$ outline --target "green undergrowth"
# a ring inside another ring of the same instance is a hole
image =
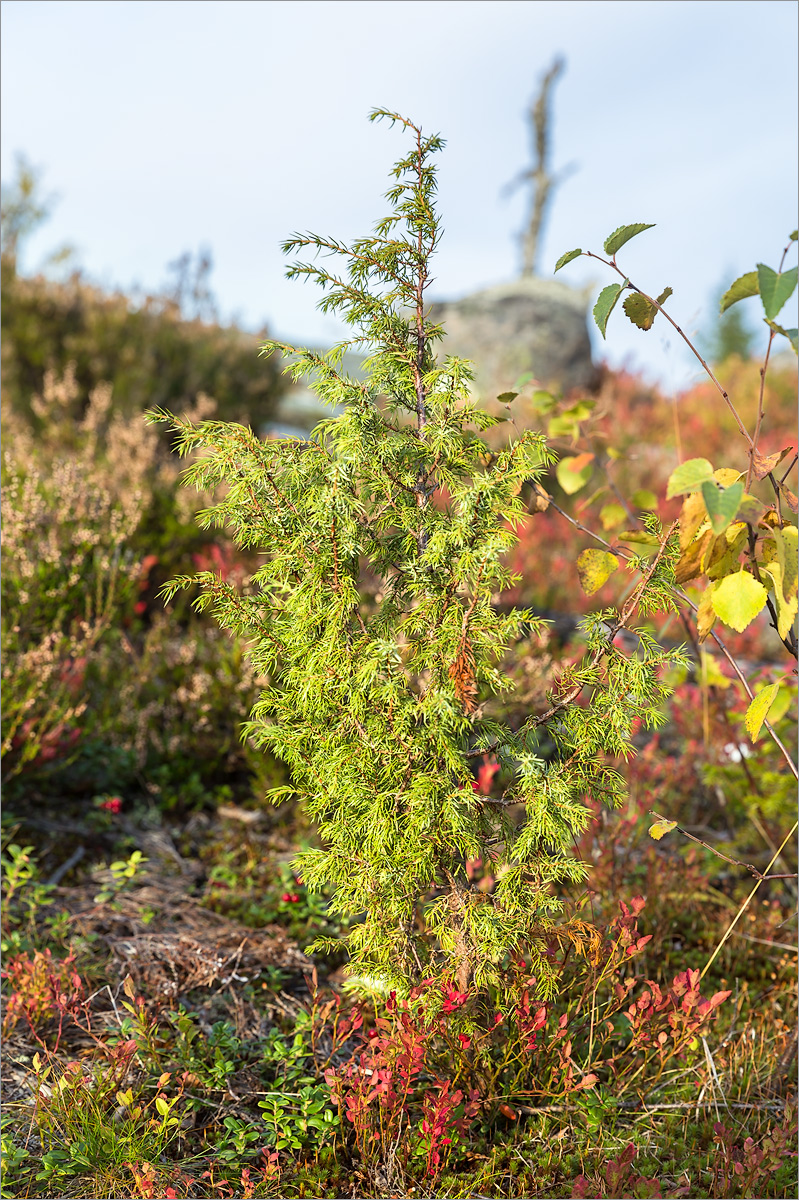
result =
[[[741,872],[724,877],[714,856],[651,841],[632,783],[630,809],[604,821],[582,851],[594,860],[592,891],[566,895],[567,931],[547,949],[559,982],[558,1000],[540,1005],[523,956],[516,962],[516,1007],[476,1012],[456,984],[420,986],[404,1003],[343,972],[344,955],[302,960],[301,949],[321,934],[340,936],[323,895],[313,897],[290,866],[294,851],[314,836],[289,809],[279,817],[231,804],[158,827],[138,828],[110,809],[97,809],[117,842],[106,860],[91,849],[56,888],[46,882],[60,856],[44,834],[24,835],[21,824],[5,824],[3,1196],[281,1196],[558,1197],[585,1196],[787,1196],[796,1180],[791,1051],[795,1014],[792,896],[774,880],[762,889],[702,980],[699,975],[752,886]],[[194,986],[188,945],[227,961],[210,983]],[[177,991],[164,996],[161,954],[175,962]],[[469,867],[476,886],[493,886],[488,863]],[[184,942],[169,940],[180,908]],[[139,947],[139,959],[120,953],[119,939]],[[262,949],[248,959],[247,935]]]

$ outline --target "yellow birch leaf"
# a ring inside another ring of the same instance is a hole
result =
[[[685,551],[692,541],[698,529],[707,518],[707,514],[701,490],[686,497],[682,507],[679,519],[679,534],[681,551]]]
[[[799,532],[795,526],[785,525],[782,529],[774,528],[774,534],[778,561],[782,569],[783,595],[787,605],[797,593],[797,579],[798,549],[797,540]]]
[[[725,624],[739,632],[747,628],[765,606],[768,594],[766,588],[744,569],[727,576],[716,584],[711,595],[711,604],[714,612]]]
[[[773,587],[775,604],[777,615],[777,632],[782,639],[787,637],[799,610],[799,604],[795,590],[790,599],[786,600],[783,579],[782,568],[777,558],[766,564],[761,564],[760,569],[761,576],[769,580]]]
[[[596,549],[586,549],[579,555],[576,565],[580,583],[586,595],[591,595],[600,589],[611,575],[619,567],[619,560],[615,555]]]
[[[713,472],[713,478],[725,489],[743,477],[744,473],[728,468],[719,468]]]
[[[739,558],[747,538],[747,526],[741,522],[729,527],[720,537],[716,538],[711,550],[707,558],[705,572],[711,579],[719,579],[738,570],[740,565]]]
[[[556,465],[556,477],[564,492],[568,495],[573,495],[583,487],[590,479],[593,469],[593,454],[586,454],[577,456],[563,458]]]
[[[698,639],[701,644],[708,636],[716,620],[716,615],[712,606],[712,594],[718,584],[712,583],[703,592],[697,608],[697,619]]]
[[[774,683],[763,688],[754,698],[748,707],[745,717],[745,725],[753,743],[757,741],[764,721],[767,717],[779,690],[779,683]]]
[[[661,819],[649,828],[649,835],[655,840],[661,840],[667,834],[674,830],[677,826],[677,822]]]
[[[712,537],[710,530],[691,543],[681,556],[675,568],[675,582],[682,584],[696,578],[704,573],[703,561]]]
[[[603,506],[599,513],[600,520],[603,528],[606,531],[616,527],[626,520],[626,510],[619,503],[610,503]]]

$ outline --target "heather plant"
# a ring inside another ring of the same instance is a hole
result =
[[[494,453],[479,434],[495,422],[469,399],[470,364],[433,353],[442,328],[429,321],[426,298],[432,257],[441,236],[433,156],[444,144],[396,114],[377,109],[371,116],[399,123],[411,136],[411,151],[395,165],[389,215],[353,246],[315,235],[293,237],[284,249],[334,256],[347,264],[341,275],[316,262],[294,264],[289,277],[312,279],[326,290],[321,310],[340,314],[355,330],[353,337],[326,354],[271,342],[264,351],[291,354],[294,379],[310,377],[321,400],[344,411],[319,425],[311,438],[262,441],[242,425],[182,420],[158,409],[150,415],[177,433],[181,453],[200,452],[185,481],[204,490],[226,484],[224,499],[199,515],[203,527],[228,526],[239,546],[264,556],[248,587],[240,590],[211,571],[175,579],[164,593],[199,584],[198,606],[249,643],[252,662],[270,682],[252,712],[246,735],[289,765],[293,784],[270,792],[273,802],[297,794],[317,824],[323,846],[300,854],[296,866],[308,888],[333,884],[332,911],[363,913],[346,937],[353,971],[405,992],[423,977],[453,978],[462,992],[499,985],[510,953],[527,946],[542,996],[555,986],[542,949],[560,908],[553,885],[583,880],[587,868],[572,855],[572,842],[589,821],[586,792],[615,805],[624,790],[621,776],[607,764],[607,755],[627,755],[633,720],[656,726],[667,689],[659,674],[668,658],[643,628],[636,629],[632,653],[621,652],[613,638],[637,616],[668,605],[677,540],[651,519],[646,527],[659,546],[653,560],[632,559],[635,580],[624,607],[595,613],[586,622],[586,657],[562,675],[545,708],[514,728],[486,717],[483,703],[506,686],[499,665],[505,645],[541,624],[523,610],[500,611],[494,601],[513,581],[503,559],[525,514],[519,494],[525,482],[540,476],[551,456],[542,436],[525,430]],[[489,750],[500,766],[501,796],[478,796],[473,786],[475,760]],[[470,886],[464,863],[482,857],[492,861],[497,883],[491,894]],[[354,347],[367,352],[368,379],[356,382],[341,371],[343,352]],[[365,572],[379,584],[373,602],[365,602]],[[554,749],[546,761],[540,750],[544,735]]]
[[[79,721],[88,706],[87,667],[100,642],[113,636],[112,627],[132,601],[133,582],[137,568],[127,547],[139,519],[141,473],[147,466],[127,458],[128,438],[118,422],[111,432],[110,464],[101,466],[96,455],[98,428],[109,408],[110,390],[99,388],[94,392],[77,438],[79,448],[64,446],[57,450],[37,444],[13,416],[4,412],[4,434],[13,436],[12,447],[4,452],[2,510],[4,532],[2,589],[4,662],[2,678],[3,712],[2,759],[6,779],[33,765],[68,756],[80,734]],[[43,395],[32,402],[43,413],[55,412],[56,418],[74,393],[74,381],[69,375],[62,381],[49,376]]]
[[[40,435],[4,405],[3,516],[3,778],[48,776],[68,792],[126,788],[146,769],[152,788],[165,805],[203,802],[209,780],[227,769],[247,770],[237,730],[256,696],[253,673],[241,661],[241,648],[221,631],[185,613],[180,630],[159,611],[151,617],[146,599],[154,571],[173,568],[203,557],[203,540],[177,486],[178,471],[151,430],[131,424],[117,411],[110,385],[98,384],[86,401],[71,365],[62,378],[47,372],[41,394],[32,397],[31,408],[43,428]],[[212,544],[204,552],[235,576],[241,567],[230,559],[229,548]],[[204,394],[190,412],[196,418],[214,411],[214,403]],[[148,532],[163,509],[171,515],[156,539]]]

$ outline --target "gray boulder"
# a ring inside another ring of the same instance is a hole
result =
[[[591,390],[598,384],[598,372],[592,361],[587,324],[587,297],[559,281],[530,277],[495,286],[455,301],[432,304],[432,319],[443,324],[446,336],[440,344],[442,353],[473,360],[476,369],[475,390],[479,398],[490,403],[501,392],[511,390],[521,375],[531,372],[541,386],[558,388],[565,394],[574,389]]]

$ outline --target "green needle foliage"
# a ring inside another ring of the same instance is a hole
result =
[[[248,639],[252,661],[269,682],[252,712],[245,735],[289,764],[294,785],[270,793],[275,802],[297,794],[317,824],[323,848],[304,852],[295,863],[311,890],[334,884],[333,910],[363,916],[347,934],[352,969],[402,991],[426,977],[454,979],[462,989],[501,985],[511,954],[530,954],[542,996],[552,991],[544,943],[557,927],[556,884],[584,879],[588,868],[572,856],[573,842],[589,821],[588,793],[618,803],[623,784],[607,758],[629,754],[633,719],[655,725],[666,689],[658,678],[665,656],[642,631],[629,657],[611,643],[636,610],[666,606],[676,546],[662,538],[654,566],[635,560],[642,577],[623,612],[598,613],[588,624],[588,650],[583,666],[563,679],[547,710],[515,730],[483,717],[482,702],[508,685],[499,667],[507,645],[541,624],[526,611],[499,612],[496,599],[513,581],[504,560],[527,513],[519,493],[552,459],[541,434],[525,431],[497,454],[478,435],[494,421],[470,401],[470,364],[433,353],[443,331],[426,317],[430,262],[441,235],[432,157],[445,144],[397,114],[378,109],[370,116],[400,124],[412,135],[412,151],[394,166],[389,215],[351,246],[309,234],[286,242],[286,252],[309,250],[345,263],[340,275],[315,261],[292,265],[289,276],[311,278],[326,290],[320,308],[340,314],[357,332],[327,355],[271,342],[263,350],[289,353],[294,379],[310,376],[318,396],[341,413],[320,423],[310,440],[260,440],[247,427],[210,421],[194,424],[161,411],[149,414],[177,431],[182,452],[201,451],[185,480],[200,489],[226,485],[221,501],[198,516],[203,527],[228,526],[241,546],[262,551],[263,563],[242,592],[210,572],[172,581],[165,594],[199,582],[198,609],[210,608],[221,625]],[[475,794],[472,765],[485,750],[498,756],[505,790],[497,799]],[[498,882],[490,895],[468,885],[465,859],[492,858]],[[369,352],[366,383],[342,373],[343,353],[352,346]],[[556,750],[546,762],[539,751],[542,738]]]

